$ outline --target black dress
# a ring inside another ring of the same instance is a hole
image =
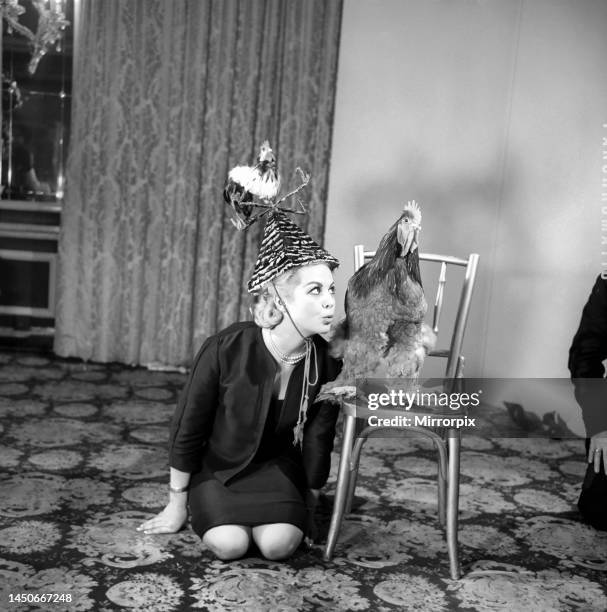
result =
[[[305,503],[306,479],[300,449],[293,445],[293,430],[299,414],[274,397],[271,403],[259,448],[249,465],[241,472],[222,485],[207,468],[192,476],[189,499],[192,517],[192,528],[201,537],[210,528],[220,525],[231,524],[251,526],[274,523],[289,523],[305,531],[307,513]]]
[[[252,526],[275,523],[291,523],[304,531],[307,520],[305,489],[320,489],[327,480],[339,406],[313,402],[322,384],[336,377],[340,364],[329,357],[323,338],[313,336],[318,376],[308,389],[310,397],[302,444],[294,446],[294,429],[299,412],[304,367],[303,360],[293,368],[283,402],[273,399],[275,379],[279,368],[265,345],[260,328],[251,323],[238,323],[207,339],[197,356],[173,418],[170,443],[170,466],[178,470],[191,473],[189,500],[193,530],[201,536],[212,527],[231,524]]]

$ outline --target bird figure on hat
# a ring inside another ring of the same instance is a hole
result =
[[[286,209],[279,206],[281,202],[294,195],[309,182],[310,176],[306,174],[298,167],[297,171],[303,183],[295,189],[278,199],[281,184],[281,180],[277,167],[276,157],[267,139],[260,148],[256,164],[252,166],[242,165],[236,166],[230,170],[223,193],[224,199],[230,208],[231,220],[238,230],[244,230],[265,214],[273,210],[298,214],[305,214],[305,209],[298,199],[299,210]]]

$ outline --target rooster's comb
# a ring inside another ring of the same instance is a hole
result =
[[[421,211],[419,206],[415,200],[410,200],[404,205],[403,210],[403,212],[408,211],[415,213],[421,214]]]

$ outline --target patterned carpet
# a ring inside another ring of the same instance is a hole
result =
[[[166,429],[185,376],[110,365],[102,366],[24,354],[0,353],[0,466],[0,610],[144,610],[148,611],[195,610],[223,611],[362,610],[385,612],[396,610],[607,611],[607,536],[580,524],[574,507],[584,468],[581,441],[464,438],[460,543],[465,575],[461,581],[449,580],[446,546],[435,516],[436,493],[434,456],[425,440],[370,440],[362,465],[354,512],[348,520],[333,563],[323,562],[321,545],[299,551],[289,562],[267,562],[254,554],[232,564],[214,560],[189,528],[173,536],[147,536],[134,530],[140,522],[163,508],[167,495]],[[326,535],[337,457],[318,513],[321,536]],[[36,595],[56,595],[54,603],[32,603]]]

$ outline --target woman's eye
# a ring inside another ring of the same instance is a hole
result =
[[[335,294],[335,287],[333,286],[329,288],[329,293],[331,294]]]
[[[315,287],[310,290],[310,293],[314,294],[318,294],[320,290],[320,288],[319,287]]]

